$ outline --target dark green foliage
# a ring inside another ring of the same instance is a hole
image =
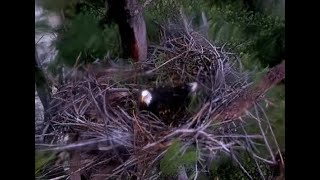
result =
[[[51,12],[55,12],[60,15],[63,15],[65,19],[66,18],[72,18],[76,15],[76,11],[75,7],[79,0],[38,0],[35,2],[42,6],[45,10],[47,10]]]
[[[159,37],[160,29],[160,27],[158,23],[152,13],[149,13],[149,11],[145,12],[144,14],[146,25],[147,33],[147,37],[150,43],[159,43],[161,37]]]
[[[178,3],[180,2],[173,0],[166,0],[162,1],[152,2],[148,7],[146,11],[144,11],[144,17],[146,22],[147,34],[148,38],[151,43],[155,43],[160,42],[160,37],[159,36],[161,25],[169,19],[176,15],[176,14],[179,10]]]
[[[210,28],[209,36],[215,41],[221,44],[226,44],[242,56],[242,58],[246,67],[255,66],[259,63],[262,67],[273,66],[281,62],[284,58],[284,30],[285,22],[283,16],[277,16],[266,10],[262,10],[264,6],[268,6],[269,9],[276,8],[281,8],[279,2],[271,1],[274,4],[266,4],[259,1],[240,1],[230,0],[228,1],[214,1],[214,3],[204,3],[205,8],[209,20]]]
[[[198,158],[198,154],[195,148],[189,148],[186,152],[182,154],[180,151],[182,146],[180,142],[178,141],[177,141],[171,145],[163,158],[160,162],[160,169],[162,172],[164,176],[172,176],[176,175],[180,168],[183,166],[186,168],[190,167],[191,165],[195,164]]]
[[[258,12],[247,11],[246,9],[232,5],[227,5],[222,7],[213,7],[209,13],[211,24],[211,38],[221,43],[226,43],[237,52],[243,55],[242,60],[251,62],[247,64],[256,64],[258,61],[263,67],[277,65],[284,57],[284,19],[279,17],[260,13]],[[256,63],[251,63],[252,61]]]
[[[42,175],[43,174],[43,170],[47,168],[49,165],[50,167],[51,161],[55,159],[55,154],[50,153],[36,152],[35,155],[35,176],[38,177]]]
[[[101,0],[90,1],[86,0],[59,1],[45,0],[40,2],[39,3],[47,10],[54,11],[60,14],[63,12],[64,19],[61,29],[57,29],[58,34],[58,38],[56,41],[56,47],[58,51],[58,63],[51,64],[53,66],[63,64],[69,66],[73,66],[78,58],[78,63],[89,63],[99,58],[103,58],[108,52],[117,57],[120,47],[118,34],[116,26],[112,25],[105,28],[98,25],[99,23],[106,13],[105,1]]]
[[[268,65],[273,66],[280,63],[285,58],[284,35],[285,37],[284,30],[284,22],[279,22],[278,20],[277,24],[269,28],[268,25],[264,31],[263,30],[260,37],[253,45],[252,49],[257,51],[256,58],[259,59],[264,66]]]
[[[271,126],[277,142],[280,149],[281,150],[285,149],[285,96],[284,85],[278,85],[269,90],[267,94],[266,93],[267,102],[262,102],[258,105],[264,108],[264,112],[257,108],[259,116],[262,119],[261,124],[270,145],[271,149],[275,152],[279,149],[278,148],[274,141],[274,138],[270,129],[270,127],[266,120],[264,113],[266,114]],[[248,122],[245,128],[248,134],[256,134],[262,132],[257,124],[257,120],[250,118],[249,119],[244,120]],[[255,140],[255,142],[262,144],[255,147],[260,150],[260,154],[264,156],[269,155],[269,153],[265,147],[263,139]],[[255,109],[251,109],[251,113],[256,116]]]
[[[218,178],[222,180],[237,179],[242,179],[243,177],[243,175],[239,168],[237,166],[229,157],[225,156],[221,156],[221,158],[212,163],[211,170],[211,176],[216,179]]]
[[[38,3],[47,10],[52,11],[59,13],[63,12],[65,18],[73,18],[77,15],[81,13],[88,13],[96,16],[97,17],[101,17],[104,15],[105,5],[105,1],[103,0],[67,0],[69,1],[63,0],[41,0],[36,2]]]
[[[78,14],[85,13],[90,14],[99,19],[105,18],[104,17],[106,12],[106,8],[105,1],[103,0],[93,0],[95,1],[89,0],[83,0],[79,2],[75,5],[75,13]]]
[[[79,0],[67,0],[69,1],[63,0],[36,0],[36,3],[40,4],[43,8],[51,11],[55,11],[58,12],[64,9],[66,9],[75,5],[78,1]]]
[[[165,0],[161,1],[153,2],[146,8],[148,9],[144,12],[144,16],[146,21],[147,26],[148,38],[151,42],[159,42],[159,38],[160,26],[163,25],[169,21],[176,20],[180,18],[181,17],[180,12],[181,8],[182,9],[184,14],[189,18],[192,18],[193,22],[193,23],[198,22],[197,25],[199,25],[199,19],[203,10],[207,9],[206,6],[203,6],[203,2],[202,0],[198,1],[188,0],[177,1],[173,0]]]
[[[267,3],[260,1],[238,1],[234,0],[220,1],[222,0],[209,1],[199,0],[201,1],[187,0],[180,1],[166,0],[164,1],[152,2],[148,6],[144,13],[147,25],[148,38],[151,43],[159,42],[160,24],[179,15],[181,7],[183,11],[196,27],[202,26],[201,12],[205,13],[210,24],[209,34],[211,38],[218,43],[225,44],[241,55],[245,65],[250,68],[254,64],[259,63],[262,67],[273,66],[281,61],[284,57],[284,17],[273,11],[283,11],[284,2],[280,0],[269,1],[272,3]],[[83,50],[86,55],[90,54],[98,58],[102,53],[102,46],[106,44],[102,42],[102,37],[106,39],[111,38],[108,41],[109,48],[105,48],[104,53],[110,50],[110,44],[117,41],[116,33],[110,31],[116,30],[113,26],[109,27],[109,32],[101,35],[95,28],[97,27],[95,21],[87,21],[92,23],[90,27],[78,26],[72,29],[80,28],[87,32],[86,38],[72,41],[65,40],[69,48],[70,45],[79,46],[68,50],[66,54],[62,53],[64,58],[71,58],[76,59],[80,52],[76,49],[83,47],[91,50]],[[79,0],[74,0],[67,3],[63,1],[56,3],[53,5],[50,0],[45,0],[46,7],[57,6],[52,9],[64,9],[66,15],[75,21],[80,18],[76,14],[81,13],[90,14],[97,22],[101,22],[104,17],[106,10],[104,1],[100,0],[91,1]],[[94,45],[89,43],[94,40],[99,39]],[[89,32],[94,33],[91,37],[88,36]],[[87,46],[80,42],[89,42]],[[113,49],[113,54],[118,48]],[[107,37],[103,37],[107,33]],[[118,42],[116,46],[120,46]]]
[[[117,34],[116,28],[114,27],[107,28],[103,30],[98,27],[98,20],[93,15],[89,14],[79,14],[72,20],[68,28],[62,33],[61,32],[60,38],[57,42],[57,48],[59,51],[59,60],[65,64],[70,66],[74,65],[78,57],[80,58],[80,62],[92,62],[97,58],[101,58],[109,51],[113,52],[117,52],[119,47]]]
[[[201,0],[197,1],[189,0],[178,1],[167,0],[154,3],[152,3],[145,13],[148,33],[148,38],[152,41],[158,41],[159,29],[158,23],[164,22],[170,19],[176,18],[180,16],[180,8],[183,8],[183,13],[191,20],[196,31],[202,24],[201,12],[205,13],[210,25],[209,32],[210,38],[220,44],[225,44],[236,52],[240,54],[247,68],[258,65],[262,67],[273,66],[279,63],[285,58],[284,45],[284,29],[285,23],[284,16],[281,15],[284,10],[284,2],[281,0],[274,0],[267,3],[261,1],[240,1],[234,0],[220,1],[222,0],[208,1]]]
[[[219,159],[217,159],[212,163],[211,168],[210,175],[212,179],[227,180],[244,180],[249,179],[245,172],[239,167],[239,164],[235,163],[236,162],[230,158],[232,157],[225,155],[221,155]],[[242,161],[240,162],[243,167],[253,179],[262,179],[256,163],[252,157],[246,153],[241,153],[238,158]],[[259,167],[265,178],[273,176],[269,166],[269,165],[266,164],[261,162],[258,162]]]
[[[150,4],[149,8],[148,6],[148,11],[145,13],[149,13],[154,20],[158,22],[164,22],[169,19],[176,15],[179,10],[179,2],[178,2],[174,0],[166,0],[162,1],[159,1],[155,3]]]
[[[285,98],[285,86],[283,85],[279,85],[270,90],[267,94],[268,100],[273,104],[269,104],[269,106],[266,110],[266,114],[267,114],[270,121],[271,121],[274,133],[281,150],[285,149]],[[272,143],[273,148],[276,148],[274,143],[273,145]],[[271,133],[267,135],[271,136]]]

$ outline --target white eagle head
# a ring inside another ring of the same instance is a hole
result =
[[[148,107],[149,106],[151,102],[152,98],[152,96],[150,92],[151,91],[145,90],[144,89],[141,93],[141,102],[145,103]]]
[[[196,82],[191,82],[193,83],[188,83],[189,87],[190,87],[190,91],[191,93],[195,92],[198,88],[198,83]]]

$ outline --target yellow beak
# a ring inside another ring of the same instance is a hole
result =
[[[142,101],[140,102],[144,102],[145,98],[145,96],[142,96],[140,100]]]

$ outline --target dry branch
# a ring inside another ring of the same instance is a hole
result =
[[[70,180],[81,180],[81,170],[80,172],[81,166],[81,160],[80,153],[78,152],[72,152],[71,156],[70,165]]]
[[[266,93],[267,91],[280,82],[285,78],[285,61],[282,62],[282,63],[276,66],[269,70],[267,74],[263,77],[257,86],[252,87],[248,87],[238,99],[232,102],[221,114],[214,118],[215,119],[219,121],[234,120],[239,118],[245,111],[250,109],[254,104],[258,103],[261,99]],[[214,117],[215,115],[211,116]]]

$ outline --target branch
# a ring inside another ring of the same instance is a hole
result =
[[[45,111],[48,109],[50,98],[50,94],[51,90],[48,84],[47,80],[43,71],[39,65],[39,61],[36,47],[35,50],[35,71],[35,82],[37,90],[37,92]]]
[[[267,74],[265,75],[257,86],[249,87],[244,92],[240,97],[229,105],[222,113],[217,116],[216,114],[210,117],[220,121],[233,120],[238,119],[246,110],[250,108],[256,103],[261,100],[264,95],[265,95],[267,91],[280,82],[285,78],[285,61],[281,63],[269,70]]]
[[[81,180],[81,172],[79,171],[81,168],[81,161],[80,152],[74,151],[73,151],[71,155],[70,166],[70,172],[71,172],[70,176],[70,180]]]
[[[123,54],[125,58],[131,57],[135,61],[145,61],[147,57],[147,37],[146,26],[144,18],[141,10],[142,6],[139,4],[138,0],[108,0],[108,10],[105,19],[109,19],[114,22],[118,25],[121,39],[121,45],[123,50]]]
[[[43,134],[46,134],[47,128],[48,130],[48,125],[44,127],[43,125],[50,119],[50,114],[48,110],[49,109],[49,105],[51,98],[51,89],[49,85],[46,77],[44,73],[42,68],[39,65],[39,60],[36,47],[35,48],[35,58],[34,62],[35,74],[35,80],[36,90],[40,100],[43,106],[44,110],[44,118],[40,125],[42,130],[42,135],[39,139],[39,141],[43,142],[44,138]]]

